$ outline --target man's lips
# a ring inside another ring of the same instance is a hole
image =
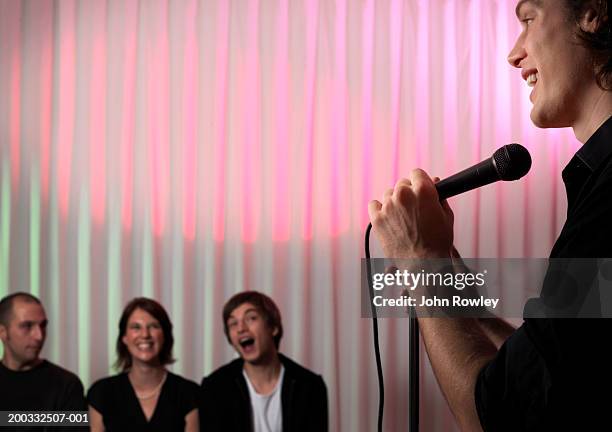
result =
[[[243,349],[251,346],[254,345],[255,340],[251,337],[244,337],[246,338],[242,338],[239,340],[239,344]]]
[[[527,81],[530,75],[539,73],[538,72],[538,70],[534,68],[529,68],[525,69],[522,69],[521,71],[521,75],[524,81]]]

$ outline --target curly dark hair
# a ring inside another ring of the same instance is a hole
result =
[[[119,324],[119,334],[117,338],[116,347],[118,357],[115,366],[118,370],[127,371],[132,365],[132,358],[126,346],[122,340],[127,330],[127,325],[130,317],[136,309],[140,309],[148,313],[160,323],[164,336],[164,343],[159,355],[160,364],[164,365],[173,363],[175,361],[172,355],[174,340],[172,330],[173,326],[167,313],[161,304],[154,300],[143,297],[138,297],[130,301],[124,309]]]
[[[238,307],[245,303],[250,303],[262,314],[269,328],[277,328],[278,332],[274,337],[274,341],[277,351],[283,334],[283,330],[280,312],[277,306],[271,298],[264,294],[256,291],[244,291],[233,296],[225,303],[223,310],[223,320],[224,330],[227,340],[231,343],[228,326],[228,321],[231,314]]]
[[[585,31],[578,26],[576,34],[582,44],[593,52],[594,58],[594,63],[597,73],[597,83],[603,90],[612,91],[612,20],[610,16],[612,9],[612,0],[565,0],[565,4],[570,13],[570,19],[578,24],[588,8],[593,9],[597,15],[599,24],[596,32],[589,32]]]

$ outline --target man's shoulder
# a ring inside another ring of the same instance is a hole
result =
[[[285,369],[285,377],[290,376],[296,379],[301,380],[311,381],[316,380],[322,380],[322,376],[314,372],[299,364],[285,355],[279,354],[280,359]]]
[[[66,369],[47,360],[44,360],[40,367],[41,367],[41,372],[55,381],[59,381],[66,384],[72,384],[82,386],[80,378],[74,373]]]
[[[241,373],[243,365],[243,359],[236,359],[220,367],[208,375],[203,378],[202,382],[202,386],[222,385],[228,381],[236,378],[241,376]]]

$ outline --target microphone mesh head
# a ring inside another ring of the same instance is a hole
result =
[[[516,180],[527,174],[531,167],[532,161],[528,150],[520,144],[513,143],[513,144],[506,145],[496,150],[492,157],[501,180],[507,181]]]

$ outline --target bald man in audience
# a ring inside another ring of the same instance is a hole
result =
[[[0,366],[0,411],[86,411],[83,385],[76,375],[40,357],[45,342],[48,322],[44,308],[39,299],[27,293],[19,292],[8,295],[0,301],[0,337],[4,350]],[[27,431],[27,427],[20,427],[19,431]]]

